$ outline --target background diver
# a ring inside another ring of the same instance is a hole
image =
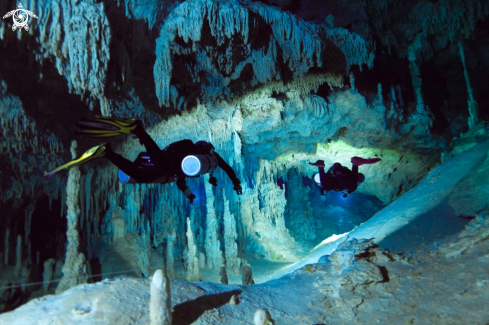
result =
[[[185,177],[197,177],[206,173],[211,173],[209,183],[217,187],[217,180],[212,174],[217,166],[223,169],[231,180],[238,195],[242,195],[242,188],[234,170],[215,151],[211,142],[199,141],[195,143],[187,139],[172,143],[162,150],[147,133],[144,129],[141,120],[104,117],[96,116],[82,119],[77,124],[77,133],[83,136],[95,138],[104,137],[112,137],[124,134],[134,134],[146,148],[147,152],[140,153],[137,159],[133,162],[114,152],[109,142],[96,146],[88,150],[79,158],[44,173],[47,178],[59,171],[80,165],[90,160],[101,157],[106,158],[119,168],[119,179],[124,183],[170,183],[176,180],[177,186],[192,203],[196,197],[186,185]]]
[[[376,158],[366,159],[358,157],[351,158],[352,165],[352,170],[336,162],[326,173],[324,170],[325,165],[323,160],[318,160],[314,163],[309,163],[310,165],[318,167],[319,173],[314,176],[315,181],[320,185],[321,196],[321,200],[325,202],[326,198],[323,192],[332,190],[337,191],[345,191],[342,198],[345,198],[357,189],[358,183],[362,183],[365,179],[364,174],[358,172],[358,166],[375,163],[381,160],[380,158]]]

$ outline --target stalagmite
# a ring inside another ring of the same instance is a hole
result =
[[[155,271],[152,279],[150,289],[150,325],[172,325],[172,312],[171,299],[170,282],[164,270],[160,269]]]
[[[378,88],[377,100],[381,103],[383,103],[382,87],[381,83],[379,83],[377,88]]]
[[[253,278],[252,269],[250,264],[247,263],[241,266],[242,281],[242,285],[251,285],[255,284]]]
[[[72,287],[82,283],[86,283],[88,279],[88,273],[86,259],[83,253],[79,252],[79,240],[78,225],[80,212],[79,201],[80,172],[78,167],[74,167],[69,170],[66,192],[67,192],[66,200],[67,210],[67,243],[65,262],[62,269],[63,276],[56,290],[56,295]],[[73,160],[76,158],[76,150],[77,144],[74,140],[70,148]]]
[[[256,184],[254,188],[247,191],[247,195],[242,198],[240,207],[241,221],[245,228],[248,248],[249,251],[259,254],[269,260],[292,261],[298,260],[295,252],[298,246],[294,239],[285,225],[285,219],[284,214],[287,201],[285,197],[285,190],[280,189],[273,177],[276,172],[274,165],[269,162],[264,160],[260,160],[260,168],[256,176]]]
[[[474,98],[472,89],[468,73],[466,66],[465,57],[464,51],[462,43],[458,43],[460,55],[464,70],[464,74],[467,86],[468,100],[467,99],[469,115],[468,124],[471,130],[478,122],[478,105]]]
[[[143,230],[140,235],[138,239],[138,243],[137,248],[139,253],[138,256],[138,267],[140,268],[141,272],[144,276],[148,278],[151,265],[150,264],[150,256],[149,258],[151,248],[150,235],[150,229],[149,222],[147,219],[146,223],[146,227],[143,227]]]
[[[167,272],[169,278],[172,279],[176,279],[176,273],[174,267],[174,247],[176,238],[176,234],[174,228],[171,233],[167,236],[166,255],[166,274]]]
[[[55,263],[55,261],[53,258],[49,259],[44,262],[43,281],[43,285],[42,289],[44,294],[48,294],[48,289],[51,282],[53,278],[53,267]]]
[[[5,236],[4,247],[4,265],[8,265],[9,246],[9,240],[10,230],[11,229],[7,228]]]
[[[229,302],[230,304],[235,306],[239,304],[239,302],[240,302],[238,297],[236,295],[232,295]]]
[[[355,83],[355,78],[353,72],[350,72],[349,77],[351,86],[351,90],[354,92],[356,92]]]
[[[416,112],[410,117],[411,123],[405,125],[405,127],[415,126],[415,129],[411,132],[420,137],[429,138],[430,133],[430,129],[432,125],[432,116],[428,108],[425,104],[422,95],[422,82],[420,69],[417,60],[417,53],[422,47],[425,35],[420,32],[415,38],[412,44],[408,48],[408,54],[409,66],[412,78],[412,82],[415,93],[416,107]]]
[[[274,324],[274,323],[268,310],[264,309],[259,309],[255,312],[254,317],[254,324],[257,325],[269,325]]]
[[[238,246],[236,241],[238,237],[236,229],[236,221],[233,214],[230,213],[229,202],[226,198],[225,193],[225,189],[223,189],[224,211],[224,231],[225,253],[225,259],[227,268],[234,274],[239,274],[239,269],[241,261],[238,256]]]
[[[294,169],[289,172],[289,176],[287,185],[288,193],[287,197],[288,201],[287,206],[288,222],[290,231],[296,236],[302,239],[306,239],[311,240],[316,238],[316,228],[312,210],[308,196],[311,188],[303,185],[302,176]]]
[[[200,252],[199,253],[199,262],[200,268],[205,268],[206,266],[206,259],[204,253]]]
[[[228,284],[229,282],[225,266],[221,267],[220,272],[220,280],[222,284]]]
[[[22,236],[20,235],[17,236],[16,256],[15,273],[17,277],[20,277],[22,274]]]
[[[421,44],[422,34],[415,37],[415,39],[411,45],[409,46],[408,53],[409,66],[412,78],[412,82],[415,93],[416,109],[417,113],[421,113],[425,111],[424,103],[421,92],[422,81],[418,62],[417,64],[417,59],[416,52],[421,48]]]
[[[190,218],[187,218],[187,230],[186,234],[187,238],[187,249],[185,263],[185,279],[188,281],[200,281],[201,279],[199,264],[199,260],[197,256],[197,246],[195,243],[195,239],[192,231]]]
[[[219,268],[223,265],[223,261],[222,252],[220,247],[220,243],[217,230],[218,228],[218,222],[214,206],[214,197],[212,185],[208,183],[209,178],[208,174],[204,175],[204,179],[206,198],[207,213],[206,222],[206,230],[205,247],[207,259],[207,264],[209,268]]]
[[[24,236],[25,244],[27,244],[28,243],[31,229],[31,221],[33,212],[35,207],[34,204],[31,204],[26,208],[25,213],[25,238]]]

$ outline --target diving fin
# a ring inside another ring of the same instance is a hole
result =
[[[77,122],[77,134],[87,137],[95,138],[102,137],[111,137],[118,136],[124,134],[128,134],[137,127],[137,123],[136,119],[128,119],[109,117],[95,116],[81,119]]]
[[[50,177],[59,171],[64,169],[68,169],[72,167],[78,166],[91,160],[97,158],[104,156],[107,150],[107,146],[111,144],[101,144],[103,145],[96,146],[90,149],[83,154],[80,158],[73,160],[69,162],[44,173],[44,177]]]
[[[366,159],[359,157],[352,157],[351,160],[352,164],[358,166],[360,166],[366,164],[372,164],[382,160],[379,158],[374,158]]]

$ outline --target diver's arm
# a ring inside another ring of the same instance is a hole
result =
[[[348,194],[350,194],[356,190],[358,186],[357,184],[353,185],[351,187],[347,189]]]
[[[223,160],[221,156],[214,151],[214,153],[216,157],[218,162],[218,166],[225,171],[228,176],[231,180],[234,186],[233,189],[237,192],[238,196],[242,194],[242,188],[240,185],[240,181],[237,177],[236,174],[232,168]]]
[[[184,176],[180,176],[182,177],[178,177],[177,182],[177,186],[190,201],[190,204],[192,204],[194,199],[197,197],[191,192],[190,188],[188,188],[186,184],[186,180]]]

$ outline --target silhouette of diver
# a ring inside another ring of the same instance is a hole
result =
[[[195,143],[187,139],[172,143],[162,150],[146,132],[140,120],[102,117],[97,116],[90,118],[83,119],[78,122],[78,133],[88,137],[111,137],[130,133],[135,135],[145,147],[148,152],[141,152],[133,163],[129,160],[114,152],[109,142],[90,149],[79,158],[45,173],[48,178],[60,170],[77,166],[95,158],[102,157],[106,158],[119,168],[119,180],[124,183],[170,183],[176,180],[177,186],[192,203],[196,197],[186,185],[186,177],[198,177],[206,172],[211,174],[209,181],[213,186],[217,186],[217,180],[212,174],[217,166],[223,169],[231,180],[238,195],[242,195],[242,188],[234,170],[215,151],[211,142],[199,141]]]
[[[324,170],[325,165],[323,160],[318,160],[314,163],[309,163],[310,165],[318,167],[319,173],[314,176],[315,180],[320,186],[321,198],[322,202],[326,200],[324,192],[333,190],[338,192],[341,191],[347,191],[343,194],[343,198],[345,198],[357,189],[358,183],[362,183],[365,179],[364,174],[358,172],[358,166],[375,163],[381,160],[380,158],[365,159],[358,157],[351,158],[352,165],[352,170],[336,162],[326,173]]]

